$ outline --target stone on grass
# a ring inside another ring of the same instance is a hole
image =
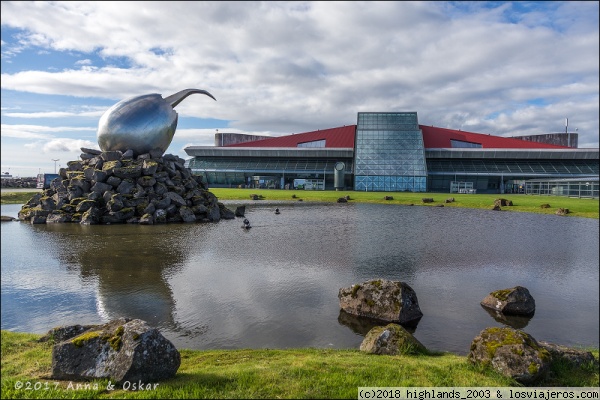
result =
[[[360,346],[360,351],[372,354],[387,355],[412,354],[426,354],[427,350],[424,345],[419,342],[410,332],[400,325],[392,323],[385,326],[378,326],[371,329],[365,337]]]
[[[522,331],[506,327],[494,327],[484,329],[471,343],[468,361],[474,364],[479,364],[491,367],[503,375],[514,379],[523,384],[530,384],[542,379],[550,368],[552,358],[550,352],[542,346],[530,335]]]
[[[152,328],[144,321],[137,319],[129,319],[121,318],[102,325],[95,325],[78,334],[82,328],[63,328],[61,333],[64,340],[55,344],[52,353],[52,379],[67,380],[75,380],[108,379],[117,383],[140,381],[147,383],[155,382],[173,377],[181,364],[180,354],[173,344],[162,335],[156,328]],[[74,332],[77,336],[71,336]],[[55,332],[54,338],[58,337]]]

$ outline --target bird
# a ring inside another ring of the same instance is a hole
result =
[[[247,218],[243,220],[243,224],[242,228],[249,229],[251,228],[249,220]]]
[[[276,207],[275,214],[280,214],[280,210],[277,208]]]

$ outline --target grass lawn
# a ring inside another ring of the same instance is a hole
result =
[[[599,219],[599,199],[585,199],[556,196],[538,196],[519,194],[460,194],[438,193],[375,192],[336,191],[285,190],[212,188],[209,190],[221,200],[240,200],[249,201],[251,194],[262,195],[264,200],[306,201],[336,202],[339,197],[349,196],[351,202],[390,204],[433,206],[456,207],[492,210],[495,199],[502,198],[512,201],[512,206],[502,207],[502,211],[519,212],[526,212],[544,214],[555,214],[558,208],[564,208],[569,209],[569,216],[592,218]],[[422,198],[433,198],[434,203],[423,203]],[[454,198],[454,202],[445,203],[445,199]],[[391,196],[394,200],[385,200],[385,196]],[[550,205],[543,209],[542,205]]]
[[[518,383],[489,369],[470,364],[466,357],[447,353],[412,356],[402,355],[394,356],[368,355],[356,349],[340,350],[307,348],[278,350],[270,349],[213,350],[180,350],[182,363],[174,378],[160,382],[155,391],[107,390],[108,380],[89,381],[89,389],[76,389],[77,382],[56,381],[49,378],[51,371],[51,344],[38,342],[39,335],[2,331],[1,339],[2,398],[292,398],[357,398],[358,387],[501,387],[521,386]],[[579,368],[563,365],[553,368],[550,379],[538,384],[543,387],[597,387],[599,376],[598,366],[587,365]],[[31,389],[15,388],[29,383]],[[593,354],[598,359],[598,351],[594,349]]]
[[[292,190],[211,188],[210,191],[216,195],[219,200],[230,200],[251,201],[250,194],[256,194],[262,196],[262,200],[324,202],[336,202],[339,197],[349,196],[351,202],[390,204],[429,206],[459,207],[464,208],[487,209],[491,210],[495,199],[502,198],[512,201],[512,206],[502,207],[502,211],[535,213],[544,214],[555,214],[558,208],[568,209],[571,217],[599,218],[599,199],[579,198],[573,198],[558,196],[540,196],[517,194],[465,194],[431,193],[381,192],[328,191]],[[1,193],[1,204],[24,204],[34,195],[39,192],[8,192]],[[434,202],[430,203],[423,203],[422,198],[433,198]],[[445,199],[454,198],[453,202],[445,204]],[[385,200],[385,196],[391,196],[393,200]]]

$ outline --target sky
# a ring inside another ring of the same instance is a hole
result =
[[[79,158],[82,147],[99,149],[96,133],[101,115],[119,100],[155,92],[165,97],[187,88],[208,90],[217,101],[203,95],[193,94],[177,105],[178,127],[167,152],[186,159],[185,146],[213,146],[216,131],[278,136],[356,124],[357,112],[417,111],[420,124],[500,136],[515,136],[577,131],[581,148],[599,148],[599,1],[444,2],[342,1],[311,2],[149,1],[71,1],[63,2],[1,1],[1,172],[23,177],[52,172]]]

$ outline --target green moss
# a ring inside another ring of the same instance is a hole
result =
[[[539,369],[539,365],[533,362],[528,366],[528,372],[532,375],[534,375],[538,373]]]
[[[357,292],[363,287],[361,285],[357,284],[352,287],[351,297],[354,298],[358,297],[357,296]]]
[[[379,289],[381,289],[382,285],[382,281],[380,280],[374,280],[370,282],[372,285]]]
[[[99,337],[104,342],[108,342],[115,351],[119,351],[122,343],[122,337],[124,332],[124,328],[122,325],[117,327],[113,334],[106,333],[101,336],[102,331],[94,331],[88,332],[78,336],[71,341],[75,346],[80,347],[88,341],[95,338]]]
[[[511,289],[504,289],[495,291],[491,293],[491,295],[499,300],[504,301],[506,301],[508,297],[508,295],[513,291],[512,287]]]
[[[140,337],[140,335],[136,333],[135,334],[134,333],[132,337],[133,339],[134,340],[138,340]]]
[[[371,307],[375,305],[375,302],[371,299],[367,299],[369,300],[366,300],[367,305]]]
[[[75,206],[76,206],[80,203],[86,200],[88,200],[87,197],[77,197],[72,199],[69,204]]]
[[[119,160],[115,160],[113,161],[106,161],[103,163],[102,170],[103,171],[105,172],[113,170],[113,169],[121,166],[121,162]]]
[[[80,347],[88,341],[92,339],[96,338],[100,336],[100,332],[96,331],[92,331],[90,332],[84,333],[72,339],[72,342],[75,346]]]
[[[535,350],[538,356],[543,362],[551,362],[551,355],[549,351],[542,347],[530,336],[524,332],[507,328],[493,327],[495,328],[488,328],[482,338],[485,339],[487,351],[490,357],[493,358],[498,348],[507,345],[526,345]],[[516,349],[512,352],[523,357],[524,353],[521,349],[517,350]],[[493,340],[492,337],[503,338],[500,340]]]
[[[107,341],[110,345],[115,351],[119,351],[122,343],[122,336],[124,332],[124,328],[123,326],[119,326],[115,331],[112,336],[108,335],[103,336],[103,340]]]
[[[128,174],[134,174],[138,172],[141,168],[141,166],[137,165],[123,165],[120,167],[120,171],[123,173]]]
[[[113,349],[113,350],[118,351],[119,351],[122,343],[122,340],[120,336],[112,336],[108,341]]]
[[[519,331],[514,331],[510,329],[495,327],[486,330],[484,337],[488,354],[489,354],[490,358],[493,358],[498,348],[507,345],[516,345],[524,343],[524,339],[519,333]],[[502,337],[502,341],[496,340],[491,340],[492,336],[498,337]]]
[[[72,180],[70,179],[80,178],[85,179],[84,172],[82,171],[67,171],[66,173],[67,179]]]

